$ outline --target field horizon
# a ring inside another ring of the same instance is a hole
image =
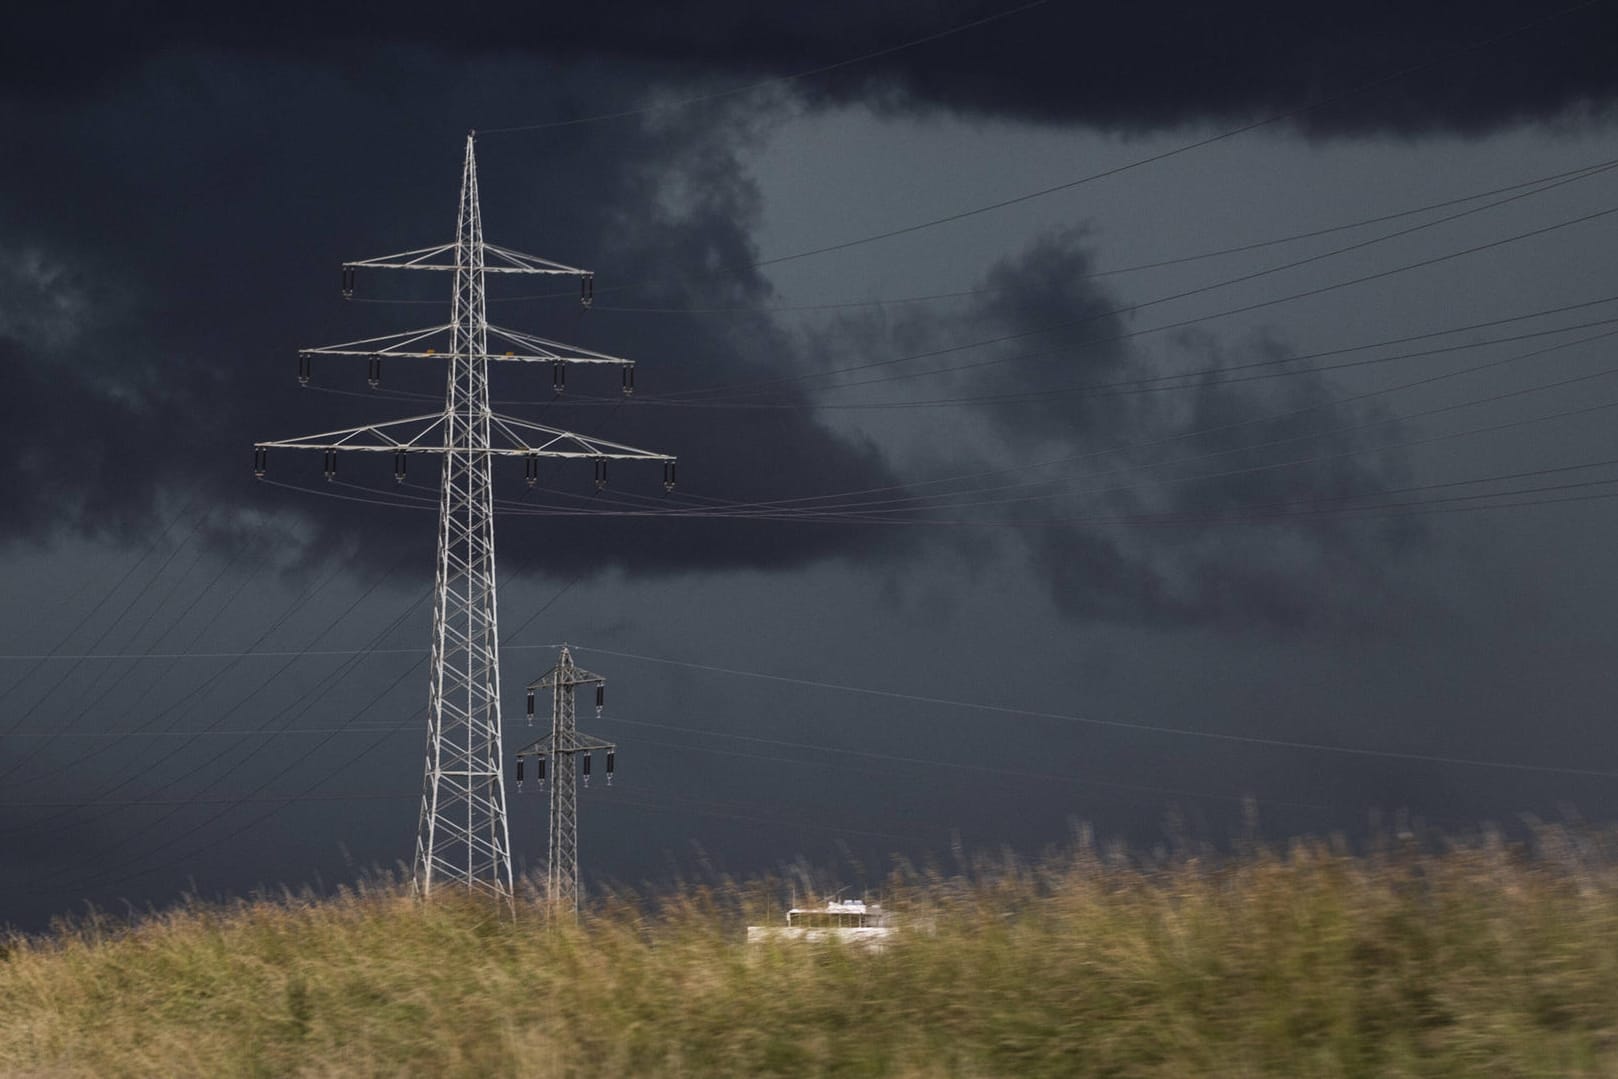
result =
[[[547,909],[530,882],[514,911],[457,896],[418,904],[396,880],[368,880],[325,897],[290,891],[220,904],[194,901],[126,920],[100,915],[61,920],[48,934],[9,936],[0,950],[0,1072],[25,1075],[579,1075],[606,1070],[628,1075],[1163,1076],[1618,1075],[1618,837],[1609,829],[1542,825],[1523,843],[1487,832],[1431,850],[1395,837],[1357,854],[1340,841],[1305,839],[1279,846],[1249,843],[1224,856],[1191,845],[1157,858],[1097,847],[1085,837],[1039,861],[985,857],[955,872],[898,865],[877,891],[902,928],[880,955],[832,944],[744,945],[746,924],[779,924],[796,882],[780,877],[700,883],[651,895],[622,891],[593,900],[576,923]]]

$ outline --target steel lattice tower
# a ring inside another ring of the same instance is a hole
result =
[[[426,898],[441,881],[512,901],[513,881],[503,773],[492,466],[494,456],[524,456],[531,486],[541,457],[586,458],[595,461],[597,486],[604,485],[607,459],[662,460],[665,485],[672,487],[674,458],[492,413],[489,402],[489,362],[545,363],[553,366],[553,387],[560,393],[565,363],[608,364],[624,367],[624,393],[633,392],[632,361],[489,325],[486,318],[486,280],[489,273],[577,276],[587,306],[594,286],[592,273],[485,243],[479,204],[474,134],[467,137],[454,243],[343,264],[344,296],[351,296],[358,267],[453,272],[453,320],[445,325],[300,351],[299,380],[308,383],[313,355],[367,356],[371,386],[379,384],[383,356],[434,358],[448,361],[445,403],[442,412],[295,439],[255,443],[255,472],[262,477],[270,447],[324,450],[326,479],[335,479],[338,451],[394,453],[396,479],[403,483],[409,453],[435,453],[442,457],[426,756],[413,877],[418,894]],[[488,351],[491,334],[514,347],[497,355]],[[448,344],[445,352],[429,345],[436,340]]]
[[[583,753],[584,780],[588,782],[591,751],[606,751],[606,775],[611,782],[616,744],[577,732],[575,694],[578,686],[596,685],[598,718],[602,707],[605,678],[576,666],[568,646],[562,646],[557,665],[527,688],[528,715],[532,720],[536,689],[550,689],[552,700],[552,726],[550,735],[518,751],[520,784],[523,757],[536,756],[538,777],[543,784],[547,759],[551,764],[552,778],[549,794],[549,840],[546,867],[548,900],[559,909],[577,914],[580,895],[578,856],[578,755]]]
[[[468,887],[480,884],[503,896],[512,894],[510,844],[501,771],[500,693],[492,486],[488,453],[490,422],[484,252],[473,137],[468,136],[456,235],[451,350],[445,400],[445,452],[442,463],[429,699],[429,729],[413,876],[423,895],[429,894],[436,875],[464,876]]]

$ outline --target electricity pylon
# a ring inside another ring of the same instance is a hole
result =
[[[562,391],[566,363],[621,365],[625,394],[633,392],[633,362],[487,324],[485,291],[487,274],[576,276],[581,280],[582,300],[588,307],[593,287],[593,273],[485,243],[482,230],[473,132],[467,136],[455,242],[343,264],[343,294],[351,298],[358,267],[452,272],[452,322],[439,326],[300,351],[299,380],[308,383],[314,354],[367,356],[372,387],[380,382],[382,357],[433,357],[448,362],[445,404],[440,412],[288,440],[255,443],[255,473],[262,477],[271,447],[324,450],[326,479],[334,480],[339,451],[393,453],[396,480],[403,482],[408,455],[428,452],[442,456],[441,487],[425,769],[412,879],[418,894],[426,899],[440,880],[512,902],[513,884],[503,771],[491,460],[497,456],[524,457],[529,485],[535,483],[540,457],[594,460],[597,487],[604,485],[607,459],[663,461],[665,486],[673,487],[675,458],[493,413],[489,406],[488,362],[548,363],[553,367],[553,388]],[[497,355],[488,349],[491,336],[513,347]]]
[[[606,751],[605,772],[609,785],[614,771],[616,744],[576,731],[575,688],[585,685],[595,685],[597,719],[604,703],[605,678],[576,666],[566,644],[561,649],[557,665],[527,688],[527,714],[532,722],[536,689],[551,689],[552,704],[551,734],[518,751],[518,780],[521,785],[523,759],[528,756],[536,757],[536,777],[543,787],[548,759],[553,774],[549,802],[549,840],[547,860],[547,898],[555,908],[577,915],[580,894],[578,859],[578,818],[577,797],[579,770],[577,756],[582,753],[583,780],[588,784],[592,751]]]

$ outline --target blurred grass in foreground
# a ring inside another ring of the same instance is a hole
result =
[[[830,945],[748,949],[741,941],[744,924],[781,924],[784,888],[779,881],[708,885],[646,899],[621,894],[594,905],[577,927],[547,924],[542,907],[522,904],[515,923],[484,904],[449,901],[419,907],[392,884],[365,886],[326,900],[295,896],[177,909],[122,926],[97,918],[0,945],[0,1073],[46,1075],[570,1075],[1221,1076],[1618,1075],[1618,836],[1546,827],[1525,847],[1488,837],[1429,853],[1396,842],[1361,857],[1312,841],[1281,851],[1248,844],[1232,857],[1185,853],[1151,866],[1080,843],[1039,865],[997,861],[954,875],[903,868],[879,897],[914,927],[886,952],[869,956]]]

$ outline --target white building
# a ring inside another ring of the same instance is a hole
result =
[[[785,926],[749,926],[746,931],[748,944],[761,944],[773,941],[836,941],[853,943],[872,950],[880,950],[895,930],[888,916],[878,904],[867,905],[863,900],[831,901],[820,907],[792,909],[788,911]]]

